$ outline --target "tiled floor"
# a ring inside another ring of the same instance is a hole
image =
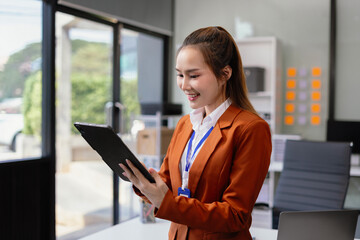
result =
[[[106,165],[101,161],[94,161],[82,162],[73,162],[70,167],[68,172],[61,173],[57,173],[56,178],[56,227],[58,240],[70,240],[79,238],[103,229],[112,225],[112,173]],[[130,184],[120,181],[120,212],[121,220],[125,220],[139,213],[140,204],[137,196],[133,194]]]

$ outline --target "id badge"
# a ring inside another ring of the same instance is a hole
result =
[[[182,189],[180,186],[178,189],[178,196],[182,196],[190,198],[190,190],[187,188]]]

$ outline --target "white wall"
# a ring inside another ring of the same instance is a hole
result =
[[[335,103],[335,120],[356,121],[360,121],[360,109],[359,105],[360,101],[360,58],[360,1],[354,0],[342,0],[337,2],[337,57],[336,61],[337,65],[336,72],[336,85],[335,94],[336,98]]]

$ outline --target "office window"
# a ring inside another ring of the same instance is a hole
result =
[[[112,203],[113,199],[112,188],[112,171],[101,159],[99,155],[89,146],[73,126],[73,122],[84,122],[102,124],[107,123],[106,108],[107,104],[112,100],[112,74],[113,28],[109,26],[87,20],[57,11],[56,16],[56,154],[57,167],[56,174],[56,227],[57,239],[77,239],[81,237],[108,227],[112,225]]]
[[[164,45],[164,40],[159,37],[123,28],[121,31],[121,71],[121,100],[124,107],[122,130],[123,133],[131,133],[135,136],[140,126],[138,120],[141,113],[141,103],[162,103],[164,99],[163,91],[164,91],[163,75],[164,71],[163,67]]]
[[[93,149],[84,141],[73,126],[76,121],[111,125],[112,113],[109,108],[112,104],[114,81],[120,81],[120,100],[121,104],[120,133],[123,140],[134,153],[136,153],[136,137],[137,131],[143,128],[144,124],[141,120],[140,100],[160,102],[163,98],[163,70],[164,41],[162,37],[155,36],[124,28],[120,29],[121,46],[120,53],[120,79],[113,79],[112,75],[113,67],[113,31],[112,27],[63,13],[57,11],[56,16],[56,141],[57,172],[56,177],[56,211],[57,215],[56,224],[58,239],[75,239],[110,226],[113,219],[113,183],[112,172]],[[124,221],[139,215],[140,205],[138,197],[134,195],[131,184],[120,180],[119,189],[119,222]]]
[[[121,112],[122,121],[121,122],[121,137],[132,151],[136,154],[138,158],[142,161],[149,167],[159,168],[160,164],[156,156],[143,156],[137,153],[137,137],[138,131],[148,127],[155,127],[155,121],[145,121],[141,116],[141,103],[161,103],[164,98],[163,94],[164,50],[164,39],[160,37],[151,35],[137,31],[124,28],[120,32],[121,40],[120,77],[120,97],[123,108]],[[139,198],[133,194],[132,184],[120,180],[119,187],[119,203],[120,205],[119,220],[123,221],[133,217],[139,214],[141,208]]]
[[[42,38],[42,1],[16,0],[1,0],[0,3],[0,97],[0,161],[7,160],[37,157],[41,156],[41,83],[42,79],[41,70],[41,62],[42,54],[41,50]]]

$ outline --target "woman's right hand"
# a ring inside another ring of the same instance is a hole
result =
[[[131,181],[135,187],[141,191],[155,206],[155,207],[159,208],[161,204],[164,197],[169,189],[165,182],[162,179],[155,169],[151,168],[148,170],[149,172],[155,180],[155,183],[150,183],[136,167],[128,160],[126,161],[129,167],[128,169],[124,164],[119,164],[124,171],[123,175],[127,177]]]

